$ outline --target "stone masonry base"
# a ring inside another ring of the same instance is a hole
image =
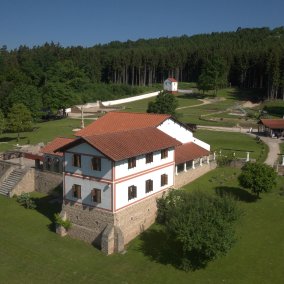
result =
[[[62,209],[61,216],[64,216],[71,221],[72,225],[71,229],[68,230],[68,235],[77,239],[83,240],[99,248],[107,254],[123,251],[126,244],[154,223],[157,211],[156,200],[161,197],[166,190],[164,190],[145,199],[120,210],[114,213],[96,208],[91,207],[72,202],[64,201]]]

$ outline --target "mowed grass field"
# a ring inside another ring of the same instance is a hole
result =
[[[244,212],[236,227],[237,233],[237,242],[226,256],[220,258],[210,263],[207,268],[191,272],[180,271],[165,253],[166,242],[165,237],[159,226],[155,225],[131,242],[128,246],[126,254],[117,254],[106,256],[96,249],[83,242],[66,237],[62,238],[55,234],[52,219],[53,214],[60,209],[58,205],[49,202],[50,198],[36,193],[36,202],[38,206],[36,210],[29,210],[22,207],[14,199],[10,199],[0,196],[0,269],[1,283],[129,283],[251,283],[269,283],[277,284],[283,283],[284,275],[283,265],[284,261],[284,209],[284,196],[280,194],[281,184],[283,190],[284,178],[279,179],[279,183],[276,189],[269,193],[261,195],[261,199],[254,203],[249,192],[239,188],[236,178],[239,172],[235,169],[227,168],[219,168],[207,174],[185,187],[186,191],[201,190],[215,194],[216,190],[230,192],[239,199],[238,205]]]
[[[39,123],[34,124],[34,130],[30,132],[26,132],[20,133],[20,140],[18,143],[16,139],[18,134],[14,133],[4,133],[0,135],[0,152],[5,151],[14,147],[17,143],[21,145],[28,144],[36,144],[40,142],[46,143],[52,140],[56,137],[62,136],[65,137],[72,137],[73,135],[72,129],[80,128],[81,120],[75,119],[65,118],[67,119],[63,119],[45,122]],[[92,122],[85,119],[85,124]]]
[[[264,162],[267,156],[268,150],[268,146],[264,143],[255,139],[251,136],[242,133],[234,132],[211,131],[198,129],[194,134],[194,136],[208,143],[211,147],[211,151],[216,151],[217,155],[221,149],[222,155],[229,153],[235,153],[236,158],[246,158],[246,152],[250,151],[250,157],[260,162]]]
[[[240,125],[246,127],[256,126],[256,120],[248,120],[244,117],[236,115],[231,115],[229,109],[233,109],[237,107],[247,100],[258,98],[258,91],[253,90],[241,90],[234,88],[229,88],[220,90],[219,89],[217,97],[213,96],[212,92],[204,94],[193,88],[193,93],[185,94],[180,94],[176,96],[179,104],[177,110],[178,119],[186,123],[192,123],[200,125],[221,126],[225,126],[230,127]],[[149,102],[155,100],[155,97],[143,100],[120,105],[123,109],[123,111],[134,112],[146,112]],[[202,101],[199,99],[206,99],[212,102],[211,103],[202,105]]]

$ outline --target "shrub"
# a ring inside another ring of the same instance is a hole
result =
[[[216,161],[218,166],[221,167],[230,166],[231,162],[235,160],[237,158],[231,153],[225,156],[223,155],[217,156]]]
[[[72,225],[71,221],[67,219],[65,220],[63,220],[63,219],[60,215],[59,213],[55,213],[54,216],[56,225],[57,225],[61,226],[67,230],[69,230],[70,229]]]
[[[18,202],[23,206],[28,209],[35,209],[36,207],[36,205],[33,199],[31,198],[29,193],[21,193],[21,195],[17,197],[17,202]]]
[[[240,211],[236,205],[236,201],[232,198],[228,196],[219,197],[199,192],[194,192],[190,193],[179,190],[168,193],[168,197],[164,197],[158,201],[158,210],[157,221],[164,225],[168,236],[169,240],[173,241],[175,245],[172,249],[178,253],[179,257],[179,267],[185,270],[192,270],[206,266],[208,262],[218,257],[227,253],[235,241],[235,233],[233,227],[233,223],[240,217]]]

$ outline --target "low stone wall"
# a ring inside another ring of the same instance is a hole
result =
[[[63,180],[63,176],[62,174],[38,170],[36,169],[30,169],[34,171],[34,189],[35,191],[47,194],[50,194],[56,187],[61,186],[62,186]]]
[[[179,174],[175,176],[175,183],[174,187],[176,188],[180,188],[186,184],[187,184],[198,178],[208,172],[216,168],[216,166],[217,166],[215,161],[211,161],[210,164],[203,164],[202,166],[198,166],[194,169],[190,169],[186,172],[182,172],[178,173]]]

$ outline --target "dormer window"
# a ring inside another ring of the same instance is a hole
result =
[[[133,158],[129,158],[128,161],[128,169],[130,169],[136,167],[136,157],[131,157]]]
[[[76,167],[81,167],[81,155],[79,154],[73,154],[73,166]]]

